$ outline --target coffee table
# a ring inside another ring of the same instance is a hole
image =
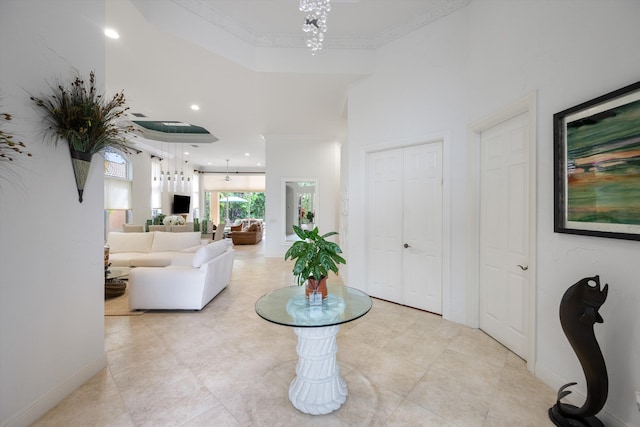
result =
[[[108,270],[109,272],[106,277],[108,279],[127,279],[129,274],[131,270],[131,267],[109,267]]]
[[[328,284],[328,296],[321,305],[315,306],[309,304],[304,292],[304,287],[293,286],[277,289],[266,294],[258,299],[255,305],[256,313],[265,320],[281,325],[293,327],[298,339],[297,351],[298,359],[296,375],[289,388],[289,398],[295,408],[305,413],[315,415],[325,414],[335,411],[347,400],[347,386],[340,373],[336,358],[337,350],[336,336],[339,330],[339,325],[358,319],[370,311],[372,304],[371,298],[362,291],[345,286]]]

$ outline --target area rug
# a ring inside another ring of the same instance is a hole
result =
[[[129,309],[129,292],[127,288],[124,294],[118,297],[105,299],[105,316],[136,316],[144,314],[146,312],[143,310],[135,310],[133,311]]]

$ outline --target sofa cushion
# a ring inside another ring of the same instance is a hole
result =
[[[172,252],[170,257],[171,259],[171,266],[182,266],[192,268],[193,260],[195,256],[195,253],[176,252]]]
[[[179,233],[165,232],[154,232],[154,236],[152,246],[150,252],[159,252],[178,251],[192,247],[200,244],[201,234],[200,232],[183,232]]]
[[[132,233],[110,232],[108,236],[107,243],[110,249],[110,253],[139,252],[147,253],[151,251],[153,240],[154,242],[154,233]]]
[[[122,253],[114,253],[110,254],[109,260],[109,264],[113,267],[132,267],[132,260],[141,254],[138,252],[130,252],[128,253],[124,252]]]
[[[219,241],[215,241],[203,247],[196,252],[194,256],[192,264],[194,268],[200,268],[202,264],[220,255],[229,249],[229,245],[223,240]]]
[[[168,266],[172,264],[172,254],[154,253],[149,253],[145,254],[141,254],[131,259],[131,267],[164,267]]]

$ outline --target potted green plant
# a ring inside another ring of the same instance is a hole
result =
[[[315,214],[314,215],[313,211],[310,211],[306,213],[306,218],[308,222],[309,223],[313,223],[314,218]]]
[[[164,220],[166,216],[167,215],[161,214],[159,214],[153,218],[153,225],[164,225]]]
[[[291,259],[295,261],[293,273],[297,280],[299,287],[307,282],[307,288],[306,293],[318,292],[322,293],[323,300],[327,296],[326,283],[329,270],[337,274],[339,264],[346,264],[345,259],[340,256],[342,251],[338,244],[327,240],[327,237],[339,234],[335,231],[320,235],[317,226],[312,230],[306,230],[294,225],[293,228],[295,233],[300,239],[292,244],[285,255],[285,260]]]
[[[33,96],[29,98],[44,112],[45,134],[51,138],[56,145],[60,140],[64,140],[68,143],[79,195],[79,201],[82,202],[84,186],[93,154],[109,149],[113,149],[128,152],[129,145],[124,135],[132,131],[132,126],[119,126],[118,121],[123,118],[128,109],[125,105],[124,92],[116,93],[112,98],[108,99],[97,89],[95,81],[95,73],[91,70],[88,83],[78,75],[68,86],[60,83],[51,86],[51,94],[39,97]]]

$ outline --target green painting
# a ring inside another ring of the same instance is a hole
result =
[[[640,99],[631,102],[586,116],[582,114],[574,121],[567,115],[566,128],[566,222],[640,225]]]

